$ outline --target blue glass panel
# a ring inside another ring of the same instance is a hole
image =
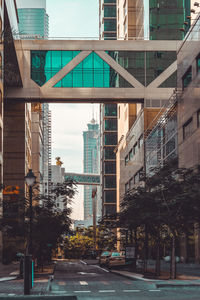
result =
[[[115,70],[114,70],[94,52],[93,52],[87,57],[70,72],[60,81],[62,81],[61,86],[64,87],[68,87],[72,77],[73,79],[71,87],[98,87],[102,88],[102,87],[106,88],[113,87],[133,87],[117,74]],[[54,87],[58,87],[57,83]]]
[[[68,63],[77,55],[81,52],[79,51],[31,51],[31,78],[40,86],[44,85],[49,79],[50,79]],[[61,87],[63,83],[59,83],[55,86],[60,87]],[[70,86],[73,84],[71,83],[68,85]]]

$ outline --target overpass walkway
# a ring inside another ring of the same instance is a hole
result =
[[[177,56],[176,53],[180,45],[181,41],[155,41],[139,40],[123,41],[71,40],[15,40],[14,44],[17,60],[17,64],[15,68],[18,72],[18,81],[14,84],[6,89],[5,96],[8,99],[22,100],[28,102],[76,102],[83,103],[88,102],[92,103],[97,102],[129,102],[142,103],[146,102],[147,107],[154,107],[162,101],[169,99],[176,86]]]

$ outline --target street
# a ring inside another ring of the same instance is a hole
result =
[[[180,299],[189,300],[194,299],[199,300],[200,287],[164,288],[157,289],[154,281],[145,281],[128,279],[119,275],[114,274],[110,272],[105,268],[100,268],[97,264],[93,265],[87,265],[85,261],[77,260],[60,260],[57,264],[54,276],[54,279],[51,284],[49,295],[62,295],[77,296],[77,299],[142,299],[163,299],[167,300]]]

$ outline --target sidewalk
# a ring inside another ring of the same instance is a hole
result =
[[[24,280],[18,277],[19,273],[19,263],[12,263],[8,265],[4,265],[0,263],[0,296],[24,295]],[[34,285],[34,286],[31,290],[31,295],[43,295],[47,293],[50,285],[51,276],[54,272],[55,267],[55,263],[44,267],[44,272],[39,271],[35,272]],[[11,274],[15,273],[15,275]]]
[[[140,280],[148,282],[154,284],[156,288],[174,288],[191,287],[200,288],[200,265],[194,264],[177,264],[177,279],[173,280],[169,279],[169,264],[163,263],[162,264],[162,271],[161,275],[159,279],[154,279],[154,276],[152,276],[154,272],[154,267],[153,269],[154,262],[150,261],[148,265],[148,269],[149,273],[145,276],[143,274],[128,270],[118,269],[111,269],[110,272],[123,277],[134,280]],[[84,263],[91,265],[98,264],[98,260],[90,260],[84,259]]]
[[[151,279],[145,278],[142,274],[119,270],[111,270],[112,273],[122,276],[129,279],[136,280],[141,280],[149,282],[154,284],[156,288],[176,288],[181,287],[179,288],[186,287],[191,287],[200,288],[200,279],[194,279],[190,280],[186,278],[188,277],[182,275],[183,277],[183,279],[167,280],[155,279]]]
[[[1,263],[0,264],[0,282],[4,281],[4,278],[6,281],[6,278],[15,279],[19,274],[19,262],[12,262],[11,264],[5,265]]]

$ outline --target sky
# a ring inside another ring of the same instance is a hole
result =
[[[87,129],[87,124],[92,120],[93,116],[99,120],[99,105],[91,104],[71,104],[50,104],[50,109],[52,113],[52,164],[55,164],[55,157],[60,156],[62,161],[63,161],[66,172],[83,172],[83,131]],[[49,16],[49,36],[53,38],[82,37],[98,37],[99,28],[98,26],[99,0],[46,0],[47,4],[47,13]],[[83,187],[79,186],[78,190],[79,192],[74,200],[72,218],[75,219],[83,219]]]

